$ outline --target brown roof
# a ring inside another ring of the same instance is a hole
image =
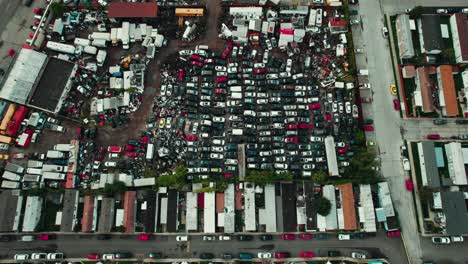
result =
[[[440,73],[439,74],[440,82],[442,87],[439,87],[439,89],[443,89],[443,93],[445,102],[445,110],[447,116],[455,116],[459,114],[456,92],[453,75],[452,70],[452,65],[440,65],[439,68]]]
[[[158,9],[156,2],[110,2],[108,10],[108,17],[113,18],[152,18],[157,17]]]
[[[237,210],[241,210],[243,206],[242,199],[242,192],[240,190],[236,190],[235,193],[235,209]]]
[[[225,204],[224,203],[224,193],[216,193],[216,212],[219,213],[223,213],[224,211]]]
[[[135,224],[135,206],[136,192],[134,191],[126,191],[124,197],[124,221],[125,233],[132,233],[134,232]]]
[[[458,13],[454,14],[457,27],[458,35],[458,37],[460,45],[462,61],[468,61],[468,14],[466,13]]]
[[[341,199],[343,211],[344,223],[344,230],[356,230],[357,228],[357,224],[356,211],[353,191],[352,187],[352,183],[346,183],[348,184],[344,184],[336,186],[336,187],[340,189],[341,193]]]
[[[408,66],[404,66],[402,70],[403,74],[403,78],[414,78],[416,70],[415,71],[415,66],[413,65],[406,65]]]
[[[94,205],[94,197],[92,196],[85,196],[84,199],[83,216],[81,220],[82,230],[82,232],[91,232],[92,230],[93,221]]]
[[[417,70],[421,92],[423,107],[423,112],[427,113],[435,111],[434,110],[433,101],[432,97],[432,93],[433,87],[432,82],[429,77],[428,68],[424,67],[418,67]]]

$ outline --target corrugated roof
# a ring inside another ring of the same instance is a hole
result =
[[[82,228],[82,232],[91,232],[92,230],[93,223],[94,203],[94,197],[92,196],[85,196],[84,199],[83,216],[81,220]]]
[[[343,209],[344,219],[344,230],[353,230],[357,229],[357,224],[356,211],[353,190],[352,183],[346,183],[348,184],[337,185],[336,187],[340,189],[341,193],[341,205]]]
[[[421,67],[417,68],[417,74],[419,81],[419,86],[421,90],[421,92],[423,103],[423,111],[426,113],[431,112],[435,111],[434,110],[432,95],[432,91],[433,87],[432,82],[429,78],[428,68],[424,67]]]
[[[224,193],[216,193],[216,212],[219,213],[223,213],[224,211]]]
[[[113,18],[144,18],[157,17],[158,9],[157,3],[155,2],[110,2],[108,10],[108,17]]]
[[[175,11],[175,15],[178,16],[203,16],[204,12],[204,9],[202,8],[176,8]]]
[[[125,233],[133,233],[135,228],[135,204],[136,192],[134,191],[126,191],[124,197],[124,221]]]
[[[236,190],[235,193],[235,209],[237,210],[241,210],[243,206],[242,203],[242,192],[240,190]]]
[[[457,29],[458,35],[458,39],[460,50],[461,60],[464,61],[468,61],[468,14],[466,13],[456,13],[455,15],[454,13]]]
[[[450,116],[454,116],[459,114],[459,112],[456,93],[454,80],[452,70],[452,65],[440,65],[439,67],[440,73],[439,77],[441,82],[442,87],[438,87],[444,90],[443,91],[445,101],[445,105],[446,115]]]

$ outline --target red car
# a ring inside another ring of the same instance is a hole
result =
[[[293,234],[283,234],[282,237],[283,240],[295,240],[295,235]]]
[[[136,157],[137,156],[137,152],[127,152],[124,154],[128,157]]]
[[[304,240],[308,240],[312,239],[313,236],[310,234],[301,234],[300,233],[299,238]]]
[[[220,94],[227,94],[227,93],[226,89],[220,88],[216,88],[215,91],[215,93]]]
[[[193,55],[192,53],[191,58],[193,61],[197,61],[201,62],[204,61],[204,57],[203,59],[201,56],[194,54]]]
[[[440,139],[440,135],[438,134],[428,134],[427,137],[427,139],[437,140]]]
[[[298,137],[292,136],[294,137],[286,137],[285,140],[286,143],[298,143]]]
[[[145,233],[141,234],[138,234],[137,239],[140,241],[148,241],[150,239],[150,235]]]
[[[278,258],[276,259],[283,258],[287,258],[291,255],[287,252],[275,252],[274,254],[274,258]]]
[[[389,231],[387,232],[387,236],[390,238],[396,237],[400,237],[401,236],[401,232],[398,230],[394,231]]]
[[[311,129],[313,128],[313,124],[301,123],[300,125],[299,123],[299,128],[302,129]]]
[[[257,75],[260,74],[264,74],[266,73],[266,69],[264,68],[257,68],[253,70],[253,73]]]
[[[196,141],[197,139],[197,135],[188,134],[186,137],[186,140],[189,141]]]
[[[400,109],[400,103],[398,99],[394,99],[393,102],[393,106],[396,111],[399,111]]]
[[[363,127],[364,131],[374,131],[374,127],[371,125],[364,125]]]
[[[230,48],[226,48],[223,52],[221,56],[222,59],[226,59],[230,52]]]
[[[219,76],[221,77],[217,77],[216,80],[217,83],[223,83],[227,82],[227,77],[223,76]]]
[[[313,103],[315,104],[310,104],[309,106],[309,110],[316,110],[321,108],[321,104],[319,103]]]
[[[178,72],[178,78],[181,82],[183,80],[184,76],[184,72],[182,68],[180,68]]]
[[[193,61],[191,62],[193,66],[198,66],[202,67],[203,66],[203,62],[195,61]]]
[[[230,173],[224,173],[224,178],[232,178],[234,175]]]
[[[49,235],[47,234],[39,234],[38,236],[38,240],[40,240],[44,241],[49,240]]]
[[[344,148],[339,148],[338,151],[340,153],[345,153],[348,151]]]
[[[409,178],[405,180],[406,189],[409,191],[413,191],[414,187],[414,186],[411,179]]]
[[[286,129],[289,130],[294,130],[298,128],[298,125],[296,124],[286,124]]]
[[[312,258],[314,257],[314,253],[312,252],[307,251],[303,251],[303,253],[302,251],[300,255],[301,257],[302,258]]]
[[[122,150],[122,148],[117,146],[109,146],[108,149],[109,152],[114,153],[120,153]]]
[[[92,260],[96,260],[100,259],[100,255],[96,253],[92,253],[87,255],[87,259]]]

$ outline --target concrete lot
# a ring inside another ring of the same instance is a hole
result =
[[[273,252],[277,251],[290,252],[292,257],[298,257],[302,251],[312,251],[319,256],[326,256],[328,250],[338,250],[345,256],[350,256],[351,252],[362,252],[374,258],[388,257],[391,263],[405,263],[405,258],[403,254],[394,254],[398,252],[403,252],[403,246],[400,239],[388,239],[382,232],[376,236],[364,240],[344,241],[338,241],[335,235],[326,240],[300,240],[296,237],[295,241],[282,241],[279,235],[275,235],[273,241],[260,241],[256,236],[253,241],[247,242],[238,241],[233,236],[231,241],[203,241],[201,235],[191,236],[190,241],[186,243],[177,242],[174,235],[156,235],[154,240],[148,241],[138,241],[135,236],[127,236],[123,239],[118,235],[114,235],[112,239],[104,241],[98,240],[92,235],[59,235],[56,241],[12,242],[2,243],[0,249],[0,255],[2,259],[12,257],[14,253],[53,252],[63,252],[67,257],[74,258],[84,257],[90,253],[132,252],[136,257],[143,256],[150,252],[162,252],[163,256],[170,258],[188,258],[197,257],[200,253],[209,252],[219,257],[222,253],[230,253],[236,255],[241,252],[253,253],[262,252]]]

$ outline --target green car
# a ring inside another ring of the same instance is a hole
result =
[[[447,124],[447,120],[443,119],[434,119],[433,122],[434,125],[443,125]]]

